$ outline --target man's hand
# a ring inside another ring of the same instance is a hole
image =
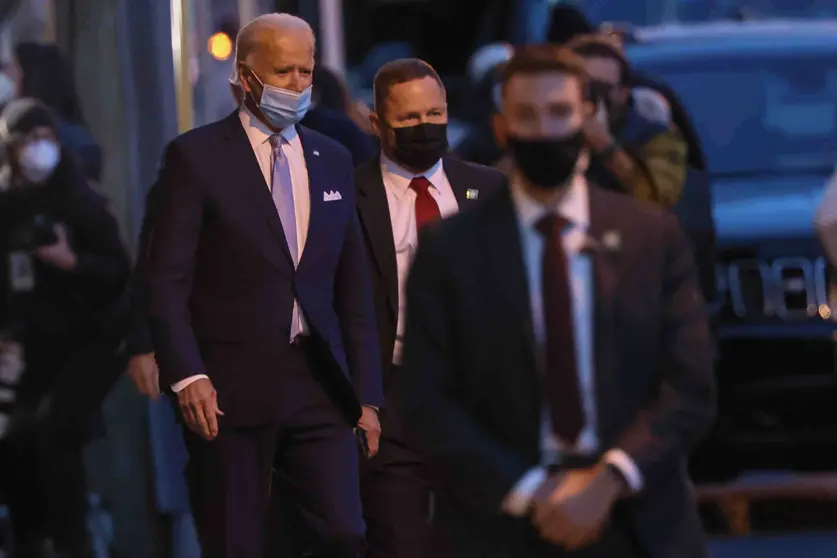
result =
[[[362,415],[359,420],[357,426],[366,432],[370,458],[377,454],[379,450],[380,437],[381,433],[381,427],[379,422],[378,413],[374,408],[365,406],[362,409]]]
[[[151,398],[152,400],[156,400],[160,397],[159,378],[159,372],[153,352],[134,356],[129,360],[127,372],[133,382],[140,393]]]
[[[592,543],[597,540],[610,515],[613,505],[624,490],[624,485],[603,465],[598,465],[592,468],[568,471],[552,476],[539,488],[534,497],[533,523],[543,538],[554,544],[559,545],[569,550],[574,550]]]
[[[224,416],[217,404],[217,394],[209,378],[201,378],[188,385],[181,391],[177,393],[179,406],[185,421],[190,430],[208,441],[213,440],[218,434],[218,416]]]
[[[36,253],[37,257],[43,261],[61,269],[69,271],[75,268],[77,264],[77,256],[70,246],[68,241],[66,228],[60,224],[56,224],[53,229],[56,235],[57,239],[54,244],[37,248]]]
[[[595,154],[596,153],[604,150],[612,144],[613,138],[607,126],[607,122],[602,122],[595,116],[588,118],[583,127],[583,131],[586,142]]]

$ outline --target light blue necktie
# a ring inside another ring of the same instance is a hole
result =
[[[273,201],[281,221],[288,246],[295,268],[299,263],[297,232],[294,198],[290,167],[287,158],[284,153],[283,148],[286,142],[280,134],[274,134],[270,139],[272,150],[272,161],[271,192]],[[293,341],[301,331],[301,326],[298,303],[294,300],[290,332],[290,340]]]

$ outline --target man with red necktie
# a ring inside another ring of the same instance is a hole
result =
[[[384,378],[384,403],[380,415],[382,430],[379,453],[361,464],[360,485],[367,528],[368,558],[421,558],[429,555],[428,542],[429,485],[422,460],[411,444],[406,441],[395,412],[386,400],[399,376],[404,328],[406,277],[417,247],[418,232],[429,224],[475,205],[505,188],[505,178],[493,169],[462,162],[447,155],[447,110],[445,90],[439,77],[431,66],[419,59],[400,59],[383,66],[375,76],[375,111],[369,118],[381,142],[381,157],[358,167],[355,178],[358,210],[370,264]]]

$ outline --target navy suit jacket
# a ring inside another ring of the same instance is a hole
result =
[[[317,106],[309,110],[302,122],[305,127],[315,130],[337,141],[350,151],[355,167],[373,159],[377,156],[377,149],[372,137],[365,133],[345,114],[321,106]]]
[[[179,136],[168,146],[160,176],[144,270],[148,294],[149,324],[163,384],[167,386],[196,374],[207,374],[214,383],[226,425],[269,424],[277,419],[276,394],[283,386],[283,363],[288,350],[293,302],[297,298],[312,333],[317,373],[324,375],[328,391],[352,424],[360,415],[360,405],[379,406],[382,402],[381,370],[366,257],[355,208],[352,160],[345,147],[310,129],[298,127],[309,176],[311,211],[308,236],[299,265],[295,270],[276,209],[237,111],[229,117]],[[339,192],[343,199],[326,202],[325,193]]]

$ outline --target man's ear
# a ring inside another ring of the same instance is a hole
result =
[[[499,148],[506,149],[508,142],[507,143],[508,131],[508,126],[505,118],[502,114],[495,112],[492,116],[491,122],[495,140]]]
[[[368,118],[373,131],[378,138],[383,139],[383,126],[381,121],[377,113],[373,111],[369,113]]]
[[[243,64],[239,64],[237,68],[238,78],[241,90],[246,94],[252,94],[252,92],[249,80],[249,71]]]

